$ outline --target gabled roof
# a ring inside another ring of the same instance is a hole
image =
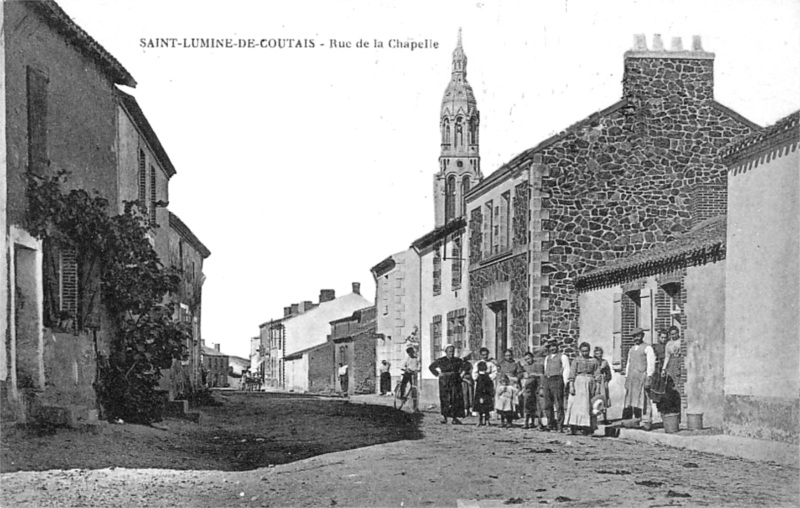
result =
[[[210,256],[210,252],[206,247],[180,219],[177,215],[170,211],[169,214],[169,226],[177,232],[199,252],[204,259]]]
[[[25,5],[33,9],[52,27],[69,41],[77,49],[96,62],[112,79],[114,83],[136,88],[136,82],[132,76],[113,55],[106,50],[76,23],[72,19],[54,0],[36,0],[24,2]]]
[[[639,278],[669,272],[677,269],[709,263],[724,259],[726,246],[726,218],[724,215],[701,222],[688,232],[665,244],[632,254],[578,276],[575,281],[576,288],[580,291],[620,284]]]
[[[201,348],[201,352],[203,355],[210,356],[214,356],[223,357],[228,356],[228,355],[208,346],[202,345]]]
[[[289,356],[327,342],[327,337],[330,332],[330,322],[342,318],[351,316],[355,311],[369,307],[372,304],[361,295],[356,293],[351,293],[322,303],[312,309],[284,322],[286,340],[285,353]]]
[[[123,108],[127,111],[143,135],[155,154],[161,165],[166,172],[169,178],[175,175],[176,171],[168,155],[135,98],[132,96],[116,88],[115,94]]]

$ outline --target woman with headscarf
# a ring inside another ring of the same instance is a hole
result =
[[[447,417],[452,418],[452,424],[462,424],[458,418],[463,416],[464,410],[461,373],[463,368],[463,363],[461,359],[454,356],[455,348],[452,344],[447,344],[444,348],[445,356],[439,358],[432,363],[429,368],[433,375],[439,379],[439,393],[442,418],[441,423],[447,423]]]

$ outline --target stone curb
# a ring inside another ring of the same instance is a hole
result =
[[[648,443],[657,444],[701,452],[733,457],[762,462],[772,462],[785,466],[796,468],[800,468],[800,446],[793,444],[730,436],[721,434],[684,436],[679,433],[669,434],[650,432],[635,429],[619,428],[619,438]]]

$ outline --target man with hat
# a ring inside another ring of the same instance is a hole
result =
[[[655,371],[655,352],[651,346],[643,343],[644,339],[644,331],[637,327],[631,333],[635,345],[629,350],[625,373],[626,377],[625,385],[626,391],[623,406],[623,418],[630,417],[637,419],[641,418],[642,426],[645,430],[650,430],[651,425],[652,411],[647,393],[650,384],[651,378]]]

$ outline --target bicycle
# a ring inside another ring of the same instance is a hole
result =
[[[407,383],[405,393],[401,393],[402,385],[402,377],[397,383],[394,390],[394,405],[395,409],[401,410],[407,401],[410,399],[412,406],[412,412],[419,412],[419,391],[417,385],[417,377],[415,373],[411,379],[411,381]]]

